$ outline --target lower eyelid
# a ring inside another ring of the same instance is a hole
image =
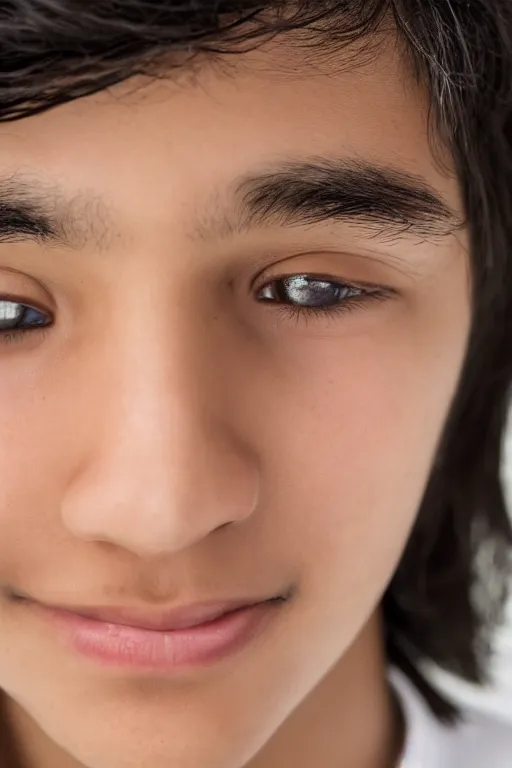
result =
[[[32,329],[8,330],[0,331],[0,344],[8,345],[7,346],[20,343],[21,344],[30,344],[31,341],[41,341],[49,333],[51,326],[36,326]]]
[[[343,323],[343,316],[364,314],[380,304],[384,304],[388,300],[396,297],[396,293],[375,289],[330,305],[303,306],[289,302],[270,301],[266,302],[260,301],[261,305],[266,306],[266,311],[283,318],[282,322],[293,322],[297,324],[301,322],[307,325],[311,322]]]

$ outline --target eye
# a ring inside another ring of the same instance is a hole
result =
[[[350,311],[376,301],[386,299],[392,291],[376,286],[363,287],[337,281],[320,276],[302,274],[288,276],[272,280],[265,284],[260,290],[257,297],[260,302],[271,302],[280,305],[279,309],[296,316],[304,313],[321,314],[330,314]]]
[[[266,285],[262,290],[260,298],[264,300],[276,300],[283,303],[292,302],[301,306],[307,306],[315,307],[332,305],[344,300],[350,296],[360,295],[363,291],[347,285],[305,275],[295,275],[288,277],[274,280]]]
[[[21,339],[25,334],[39,330],[51,324],[51,318],[41,310],[29,305],[11,300],[0,299],[0,341],[8,342]]]

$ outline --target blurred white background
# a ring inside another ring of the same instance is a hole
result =
[[[436,668],[432,669],[429,675],[434,683],[448,695],[452,700],[463,705],[469,704],[512,723],[512,597],[507,605],[507,618],[505,626],[500,630],[496,637],[496,655],[492,669],[493,685],[484,690],[480,688],[466,683]],[[510,421],[504,448],[502,474],[505,495],[512,518],[512,418]]]

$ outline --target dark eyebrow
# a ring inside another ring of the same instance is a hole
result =
[[[447,236],[464,224],[438,192],[421,177],[405,171],[368,162],[321,157],[298,161],[290,160],[245,175],[234,182],[229,200],[220,211],[219,196],[215,197],[214,213],[207,216],[208,223],[196,224],[193,236],[202,240],[233,237],[255,228],[274,226],[305,226],[323,223],[345,222],[359,226],[371,236],[380,239],[414,236],[422,239]],[[57,186],[21,173],[0,179],[0,242],[17,242],[30,239],[43,244],[79,249],[90,243],[104,251],[112,234],[108,207],[100,198],[85,191],[68,200]]]
[[[345,222],[357,225],[379,239],[409,236],[424,238],[447,236],[465,223],[450,207],[440,194],[421,177],[402,170],[361,161],[352,161],[324,158],[319,158],[304,162],[286,162],[265,172],[246,176],[236,185],[235,198],[239,200],[241,231],[263,225],[304,226],[327,222]]]
[[[0,243],[33,240],[41,244],[79,249],[92,242],[99,250],[104,250],[113,232],[110,222],[109,209],[100,197],[86,191],[68,198],[57,184],[47,182],[42,178],[19,172],[10,176],[0,177]]]

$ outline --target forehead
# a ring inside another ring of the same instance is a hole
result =
[[[222,210],[224,193],[236,179],[260,166],[278,159],[327,155],[390,166],[422,178],[445,198],[454,211],[461,208],[456,177],[441,169],[433,157],[428,136],[428,94],[413,81],[391,37],[385,43],[362,54],[355,48],[345,51],[317,53],[277,40],[251,52],[204,63],[192,71],[172,72],[168,79],[155,81],[138,77],[100,93],[19,122],[0,125],[0,173],[5,175],[23,170],[67,190],[70,198],[87,192],[96,198],[104,222],[112,216],[121,229],[138,217],[158,223],[175,215],[183,222],[192,219],[207,231],[216,206]]]

